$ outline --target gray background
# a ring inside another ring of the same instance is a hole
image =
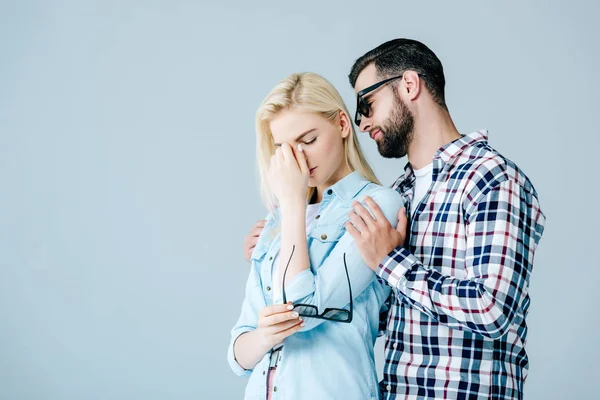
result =
[[[267,91],[290,72],[310,70],[326,76],[340,91],[353,112],[354,98],[346,76],[354,60],[376,45],[396,37],[414,37],[429,45],[445,64],[448,106],[461,133],[489,128],[491,145],[516,162],[534,182],[549,220],[536,259],[531,289],[529,350],[531,367],[525,390],[528,399],[580,399],[597,397],[599,307],[597,237],[599,219],[596,162],[598,147],[598,3],[590,1],[466,2],[337,1],[200,3],[189,1],[1,1],[0,7],[0,399],[241,399],[246,380],[233,374],[225,363],[229,332],[238,315],[248,268],[242,257],[242,241],[250,226],[266,213],[259,200],[254,165],[254,112]],[[406,160],[383,160],[372,142],[362,133],[361,141],[380,179],[388,185],[401,173]],[[381,342],[376,352],[381,369]]]

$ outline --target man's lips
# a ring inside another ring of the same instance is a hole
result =
[[[376,140],[377,136],[382,133],[381,132],[380,129],[375,129],[377,130],[372,131],[370,135],[373,140]]]

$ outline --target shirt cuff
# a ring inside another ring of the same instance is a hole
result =
[[[232,335],[232,339],[229,346],[228,351],[227,359],[230,366],[234,373],[239,376],[250,376],[253,370],[247,370],[240,366],[235,358],[234,351],[234,345],[236,340],[244,333],[252,331],[252,329],[245,328],[247,329],[242,329],[238,331]]]
[[[404,279],[406,274],[414,264],[419,263],[419,259],[407,251],[409,250],[402,247],[397,247],[388,254],[381,262],[378,267],[377,275],[386,281],[390,286],[398,288],[400,282]]]
[[[290,283],[285,285],[286,299],[288,301],[296,302],[301,299],[315,292],[316,288],[315,281],[315,277],[310,269],[306,269],[295,276]]]

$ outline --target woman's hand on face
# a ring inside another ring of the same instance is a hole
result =
[[[277,148],[275,154],[271,158],[268,174],[270,185],[281,206],[284,207],[291,203],[305,204],[306,196],[308,189],[308,182],[310,174],[305,155],[303,151],[293,151],[291,146],[287,143],[283,143],[280,147]]]
[[[304,325],[303,320],[296,311],[290,310],[290,306],[293,308],[291,301],[290,303],[267,306],[260,310],[259,314],[258,325],[256,332],[259,334],[265,349],[269,350],[284,341],[284,339],[299,331]]]

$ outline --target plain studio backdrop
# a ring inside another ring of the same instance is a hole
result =
[[[242,257],[242,241],[252,224],[266,215],[256,187],[254,113],[267,92],[290,72],[315,71],[336,85],[353,114],[356,100],[346,77],[355,59],[385,41],[399,37],[415,38],[427,44],[443,61],[447,82],[447,104],[461,133],[489,129],[491,145],[518,164],[533,181],[548,219],[532,273],[528,345],[530,372],[524,391],[527,399],[585,399],[597,396],[599,349],[598,184],[597,172],[599,88],[598,3],[591,1],[466,2],[406,1],[198,2],[190,1],[1,1],[0,10],[0,400],[119,399],[240,399],[247,379],[236,377],[225,362],[230,330],[238,317],[249,267]],[[407,159],[382,159],[366,133],[359,138],[380,180],[388,185],[401,174]],[[378,368],[381,373],[383,354],[381,339],[376,348]]]

